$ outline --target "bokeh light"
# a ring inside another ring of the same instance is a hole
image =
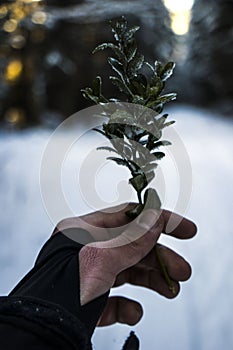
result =
[[[18,126],[22,125],[25,121],[25,115],[24,111],[20,108],[11,107],[13,108],[9,108],[5,113],[4,118],[6,121],[7,122],[12,125],[18,125]]]
[[[16,59],[9,62],[9,63],[6,68],[5,75],[5,77],[6,81],[10,82],[14,82],[18,79],[22,72],[23,66],[21,61]]]
[[[194,1],[195,0],[164,0],[164,3],[168,10],[169,10],[171,18],[171,27],[174,33],[178,35],[183,35],[187,33],[189,29],[189,27],[191,16],[191,11]]]
[[[36,24],[44,24],[46,20],[47,16],[45,12],[41,11],[37,11],[33,13],[32,16],[32,22]]]
[[[18,24],[16,20],[14,19],[9,19],[11,20],[6,21],[3,26],[4,31],[5,31],[10,33],[15,31],[17,27],[17,23]]]

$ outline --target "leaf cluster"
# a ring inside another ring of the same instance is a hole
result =
[[[127,102],[139,104],[152,109],[159,114],[163,111],[164,104],[175,99],[177,94],[172,93],[161,95],[161,94],[164,89],[166,80],[172,75],[175,65],[173,62],[169,62],[164,65],[161,62],[157,61],[152,65],[144,60],[144,56],[138,52],[135,36],[140,27],[136,26],[128,29],[126,19],[123,17],[115,22],[110,22],[113,34],[115,39],[115,43],[104,43],[96,47],[93,53],[107,49],[111,49],[115,57],[109,57],[108,62],[115,73],[115,75],[108,78],[125,97],[123,101]],[[87,88],[82,90],[84,97],[96,103],[103,103],[115,101],[118,99],[112,98],[106,98],[102,93],[102,80],[100,76],[98,76],[94,79],[92,88]],[[147,75],[142,73],[142,67],[147,67],[149,71]]]
[[[110,81],[116,86],[117,90],[121,92],[124,97],[124,101],[142,106],[142,111],[135,113],[125,110],[117,110],[108,116],[108,122],[102,124],[102,129],[94,129],[98,132],[104,135],[111,143],[111,147],[101,147],[98,149],[104,149],[117,154],[108,158],[119,165],[126,166],[129,170],[131,174],[129,182],[137,192],[139,203],[135,210],[127,213],[131,216],[138,215],[146,204],[152,207],[159,209],[161,204],[158,196],[155,190],[150,188],[146,190],[142,200],[142,192],[154,178],[157,162],[166,155],[160,151],[160,147],[170,145],[169,141],[161,140],[162,136],[162,132],[164,128],[174,123],[174,121],[167,121],[168,114],[159,115],[163,110],[165,104],[177,98],[175,93],[170,93],[162,95],[167,79],[172,75],[175,64],[171,61],[164,65],[157,60],[153,65],[145,61],[143,55],[138,50],[135,37],[135,34],[139,29],[138,25],[128,29],[126,18],[123,17],[115,22],[110,22],[115,41],[114,43],[104,43],[96,47],[93,53],[107,49],[111,49],[114,55],[108,58],[108,62],[115,74],[109,77]],[[84,97],[97,104],[105,104],[109,102],[122,102],[115,98],[108,98],[103,95],[102,90],[102,79],[98,75],[94,80],[91,88],[89,87],[82,90]],[[147,74],[143,73],[146,68]]]

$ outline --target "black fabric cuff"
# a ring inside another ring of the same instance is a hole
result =
[[[86,350],[91,349],[91,345],[90,340],[86,333],[86,329],[80,321],[60,306],[40,300],[36,298],[26,297],[0,297],[0,328],[1,348],[8,349],[23,349],[27,349],[31,348],[36,349],[79,349]]]
[[[77,229],[67,232],[70,238],[73,233],[73,239],[68,238],[65,234],[58,232],[47,241],[41,250],[38,256],[34,267],[19,283],[11,292],[9,296],[29,297],[36,298],[62,307],[78,319],[85,325],[88,336],[91,337],[93,333],[99,318],[102,313],[108,298],[109,291],[103,295],[83,306],[80,305],[80,290],[79,263],[78,254],[84,244],[78,243],[76,237],[83,237],[82,242],[85,244],[93,240],[89,233],[82,229]]]

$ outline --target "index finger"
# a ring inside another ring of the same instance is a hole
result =
[[[197,229],[196,225],[188,219],[180,215],[170,211],[163,209],[161,212],[164,222],[164,227],[163,232],[167,234],[175,237],[181,239],[189,239],[196,235]],[[126,211],[133,208],[137,203],[123,203],[123,204],[100,211],[96,212],[98,219],[98,225],[102,227],[109,228],[119,227],[126,225],[133,220],[126,215]]]
[[[171,236],[181,239],[189,239],[195,236],[195,235],[197,231],[197,227],[194,222],[180,215],[173,212],[167,210],[163,210],[161,215],[163,216],[164,224],[164,228],[163,232],[168,235]]]

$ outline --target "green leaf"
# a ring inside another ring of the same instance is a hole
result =
[[[128,43],[128,44],[125,48],[125,54],[127,58],[128,62],[129,62],[135,57],[137,50],[137,46],[135,40],[132,40],[132,41]]]
[[[124,144],[123,152],[128,160],[129,159],[130,159],[132,155],[132,151],[131,151],[130,147],[129,147],[125,145]]]
[[[93,94],[96,96],[100,97],[101,93],[102,84],[102,80],[100,76],[97,76],[93,81]]]
[[[105,132],[99,129],[95,128],[91,129],[99,133],[108,138],[108,137],[105,133]]]
[[[160,87],[156,86],[152,86],[148,88],[147,89],[147,94],[149,99],[153,101],[151,102],[156,102],[157,104],[160,103],[159,97],[158,99],[156,99],[158,95],[160,92]]]
[[[155,110],[159,115],[163,110],[164,106],[163,103],[158,103],[160,104],[156,104],[158,105],[154,108],[152,109]]]
[[[118,109],[111,115],[110,120],[110,122],[113,123],[123,123],[127,121],[130,123],[134,121],[132,114],[124,110]],[[123,128],[123,125],[122,126]]]
[[[146,190],[144,196],[144,208],[147,209],[151,209],[160,210],[161,208],[161,202],[157,192],[155,189],[150,188]]]
[[[140,174],[134,177],[129,179],[129,183],[134,187],[137,192],[141,192],[147,185],[147,182],[145,174],[141,173],[143,174]]]
[[[148,66],[153,73],[156,74],[155,69],[151,64],[145,61],[146,62],[144,62],[146,66]]]
[[[176,99],[177,95],[176,93],[171,93],[161,96],[160,95],[157,99],[157,101],[162,103],[164,104],[171,101]]]
[[[100,45],[99,45],[94,49],[92,53],[94,54],[99,51],[102,51],[106,49],[111,49],[116,55],[120,61],[126,61],[126,57],[123,51],[117,46],[111,43],[104,43]]]
[[[119,165],[126,166],[128,167],[128,163],[125,159],[114,157],[108,157],[105,159],[111,160],[115,162]]]
[[[110,57],[109,56],[108,61],[114,71],[116,71],[119,75],[121,78],[123,75],[123,65],[116,59],[112,57]]]
[[[175,123],[175,121],[170,121],[168,122],[163,124],[163,128],[167,127]]]
[[[162,70],[161,77],[162,81],[166,81],[173,73],[173,71],[175,67],[175,63],[173,62],[168,62],[164,67]]]
[[[107,123],[109,124],[103,123],[103,129],[107,135],[111,138],[115,137],[116,138],[123,138],[124,136],[122,129],[124,127],[120,124],[116,123]]]
[[[114,47],[114,44],[110,43],[103,43],[99,45],[91,52],[94,54],[99,51],[106,50],[104,49],[111,48],[112,44]]]
[[[127,31],[125,32],[124,36],[124,40],[125,42],[130,41],[131,41],[131,40],[135,34],[140,28],[139,26],[135,26],[133,27]]]
[[[155,76],[154,75],[151,79],[150,83],[151,85],[147,87],[150,88],[150,86],[154,88],[154,95],[158,96],[162,91],[164,87],[164,84],[160,78],[161,77]]]
[[[155,66],[154,71],[156,72],[157,76],[158,76],[160,77],[163,72],[163,68],[161,62],[157,60],[156,60],[154,64],[154,68]]]
[[[123,138],[115,137],[116,136],[111,136],[110,141],[112,145],[118,153],[119,154],[122,156],[123,156],[124,142]]]
[[[133,161],[132,160],[128,160],[128,164],[129,163],[132,174],[138,174],[140,172],[141,174],[141,171],[140,166]]]
[[[97,147],[97,150],[107,150],[105,151],[113,152],[118,154],[118,152],[114,149],[110,147],[105,146],[107,147],[104,146],[102,147]]]
[[[148,84],[146,76],[143,74],[139,73],[134,79],[135,80],[146,88]]]
[[[146,105],[146,107],[150,108],[157,112],[157,113],[161,113],[163,109],[163,104],[157,102],[159,101],[155,100],[151,100],[153,101],[149,101]]]
[[[92,101],[97,104],[99,103],[99,97],[94,95],[93,92],[94,91],[90,88],[86,88],[86,89],[81,90],[82,93],[85,98]]]
[[[154,148],[157,148],[161,146],[168,146],[172,144],[171,142],[165,140],[163,141],[159,141],[154,144]]]
[[[114,34],[114,36],[117,42],[120,42],[122,39],[124,33],[125,33],[127,26],[127,22],[124,16],[123,16],[115,22],[111,21],[110,22],[111,27]]]
[[[162,136],[162,132],[159,130],[158,129],[154,124],[153,127],[154,129],[152,130],[152,134],[150,134],[147,141],[146,148],[151,151],[152,150],[154,149],[155,142],[157,142],[160,138]]]
[[[136,141],[141,138],[145,136],[146,134],[147,136],[148,131],[144,129],[144,127],[140,125],[139,121],[137,121],[137,126],[133,126],[134,133],[136,137]]]
[[[136,94],[141,95],[141,96],[139,96],[144,100],[143,97],[141,97],[142,96],[143,96],[145,92],[145,86],[140,82],[136,80],[132,80],[131,83],[131,85],[130,86],[132,91],[132,88],[135,93]]]
[[[135,76],[141,68],[143,64],[144,60],[144,56],[142,54],[138,53],[137,53],[133,59],[130,62],[127,69],[127,73],[131,78]]]
[[[156,168],[157,168],[158,165],[155,163],[149,163],[151,164],[147,164],[142,168],[143,172],[148,173],[146,172],[150,172]]]
[[[156,124],[157,122],[158,127],[160,127],[166,122],[168,115],[169,114],[163,114],[162,116],[156,119]]]
[[[109,77],[109,78],[114,85],[117,86],[117,89],[118,87],[119,91],[124,93],[127,94],[129,93],[129,91],[125,83],[120,80],[119,78],[112,76]]]
[[[139,95],[134,95],[132,99],[132,103],[143,105],[144,105],[144,98]]]
[[[146,173],[147,184],[148,184],[153,180],[155,176],[155,172],[154,171],[150,171],[152,172]]]
[[[134,124],[134,120],[130,119],[129,120],[124,122],[129,123],[132,125],[125,125],[124,130],[124,134],[127,138],[129,140],[133,140],[134,137],[133,132],[132,123],[133,125]],[[132,120],[131,122],[129,121]]]
[[[166,155],[162,152],[154,152],[152,153],[156,158],[156,159],[160,160],[161,159]]]

